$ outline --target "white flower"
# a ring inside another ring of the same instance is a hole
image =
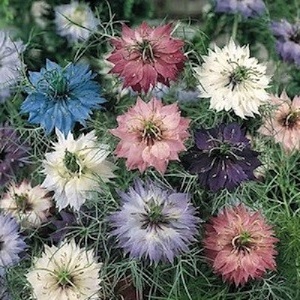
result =
[[[0,30],[0,90],[0,95],[1,99],[5,97],[10,95],[9,87],[17,83],[21,76],[21,70],[23,65],[20,57],[21,53],[25,50],[25,46],[23,44],[20,40],[14,42],[6,31]]]
[[[74,0],[71,4],[60,5],[55,8],[55,23],[57,28],[58,34],[62,36],[67,38],[69,42],[74,42],[87,40],[91,34],[97,27],[100,22],[94,15],[92,11],[88,5],[84,3],[80,3]]]
[[[43,222],[47,221],[47,217],[49,216],[49,210],[52,205],[52,199],[49,195],[49,191],[43,188],[39,185],[32,187],[30,183],[24,180],[19,186],[13,183],[9,186],[7,192],[3,196],[0,202],[0,208],[6,212],[12,215],[21,223],[23,227],[39,227]]]
[[[203,57],[204,61],[203,66],[195,68],[196,76],[200,83],[199,88],[201,92],[201,97],[206,98],[211,98],[210,103],[210,107],[219,111],[224,110],[229,111],[231,108],[239,117],[244,118],[247,116],[254,117],[254,113],[260,114],[258,109],[260,105],[265,103],[269,98],[269,94],[264,90],[269,86],[270,79],[266,74],[266,66],[259,64],[256,58],[250,58],[249,46],[236,46],[232,39],[228,45],[221,49],[215,45],[214,51],[209,50],[209,55]]]
[[[44,1],[34,1],[32,4],[31,9],[31,13],[37,25],[38,24],[41,28],[45,28],[47,24],[47,20],[45,17],[45,15],[49,14],[51,7],[49,4]]]
[[[54,152],[46,153],[46,160],[43,161],[43,172],[46,176],[42,186],[55,193],[54,195],[59,211],[69,205],[78,211],[81,205],[92,195],[93,191],[101,191],[101,186],[100,179],[104,182],[108,182],[110,178],[114,177],[113,170],[116,167],[111,163],[105,160],[109,153],[108,149],[108,145],[98,143],[96,139],[95,132],[93,131],[85,135],[81,135],[77,140],[74,140],[73,134],[69,132],[67,138],[56,128],[56,133],[58,138],[58,142],[54,144]]]
[[[88,250],[81,248],[75,244],[73,239],[70,243],[63,242],[60,248],[46,245],[45,246],[45,250],[42,256],[35,261],[33,268],[26,276],[33,289],[33,293],[37,300],[76,300],[99,299],[96,295],[100,288],[99,272],[102,264],[95,261],[94,257],[93,250]]]

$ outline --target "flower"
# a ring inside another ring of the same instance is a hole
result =
[[[28,154],[29,148],[27,144],[21,141],[20,137],[16,131],[6,123],[7,124],[0,124],[0,186],[2,186],[12,179],[15,175],[16,172],[28,162]]]
[[[209,55],[203,57],[204,61],[203,66],[195,68],[196,76],[200,83],[199,88],[201,93],[201,97],[206,98],[211,98],[210,103],[210,107],[219,111],[224,110],[229,111],[231,108],[237,116],[244,118],[247,116],[254,117],[254,113],[259,114],[258,107],[269,99],[268,93],[265,90],[268,86],[270,79],[266,74],[266,66],[259,64],[256,58],[250,58],[249,46],[245,46],[241,47],[236,45],[231,38],[228,45],[221,49],[215,45],[214,51],[209,50]]]
[[[95,77],[89,69],[88,65],[76,64],[70,64],[63,68],[47,59],[46,68],[42,68],[40,72],[29,72],[29,79],[32,85],[25,90],[29,94],[22,104],[21,109],[21,113],[29,113],[29,123],[40,124],[48,134],[56,127],[66,135],[73,129],[75,122],[79,122],[85,127],[85,121],[89,116],[92,108],[100,108],[100,104],[106,101],[100,95],[100,87],[97,82],[91,80]]]
[[[294,150],[300,150],[300,97],[296,96],[292,102],[285,91],[279,97],[275,95],[271,95],[271,103],[275,108],[271,114],[271,115],[264,118],[264,124],[259,128],[258,132],[266,136],[270,136],[274,138],[276,143],[280,143],[283,147],[286,152],[291,152]]]
[[[118,127],[109,131],[121,139],[115,151],[117,156],[127,158],[126,165],[129,170],[138,168],[140,172],[144,172],[146,168],[152,166],[161,173],[165,173],[169,160],[179,160],[178,155],[179,152],[185,150],[184,141],[190,135],[187,131],[189,124],[189,120],[180,116],[177,104],[165,105],[160,101],[153,97],[147,104],[141,98],[137,98],[136,105],[128,110],[125,114],[117,117]]]
[[[232,13],[234,14],[239,13],[246,18],[259,16],[265,13],[266,9],[266,7],[263,1],[261,0],[216,0],[216,4],[215,11],[217,12],[228,13]]]
[[[184,43],[182,40],[171,37],[172,24],[159,26],[155,28],[151,28],[147,23],[143,22],[138,28],[132,29],[123,24],[121,38],[113,38],[111,42],[115,48],[112,53],[107,59],[115,65],[111,70],[111,73],[117,74],[124,78],[124,87],[132,87],[133,90],[139,92],[143,91],[147,92],[151,88],[155,87],[158,82],[163,84],[169,86],[170,80],[175,80],[183,68],[185,59],[182,49]]]
[[[55,14],[55,22],[58,34],[63,37],[66,37],[69,42],[74,43],[72,42],[84,41],[88,39],[92,32],[96,30],[100,22],[94,15],[88,4],[84,3],[80,3],[77,1],[73,1],[69,4],[58,5],[54,8]]]
[[[56,130],[58,141],[57,143],[53,143],[55,151],[45,154],[46,159],[43,162],[43,173],[47,176],[41,186],[53,192],[57,207],[61,210],[69,205],[78,211],[81,205],[95,192],[101,191],[101,185],[99,181],[108,182],[110,178],[114,177],[113,171],[114,165],[106,160],[109,153],[109,145],[98,143],[94,131],[84,135],[83,133],[76,141],[70,132],[66,138],[59,130]]]
[[[11,183],[6,193],[5,193],[0,201],[0,208],[7,213],[9,213],[17,219],[21,223],[23,227],[40,227],[43,222],[47,221],[47,217],[50,215],[49,210],[52,205],[52,197],[50,197],[49,192],[43,188],[39,185],[32,187],[30,182],[24,180],[18,185],[15,183]]]
[[[3,300],[12,300],[11,296],[10,295],[8,290],[6,281],[4,277],[0,277],[0,299]]]
[[[46,16],[49,14],[51,7],[47,2],[43,1],[35,1],[32,3],[31,10],[31,15],[32,15],[35,22],[38,25],[42,28],[44,29],[46,27],[47,23],[47,21]]]
[[[245,137],[245,133],[236,122],[227,125],[223,124],[217,127],[208,130],[202,129],[197,129],[194,136],[195,140],[195,146],[189,150],[187,154],[183,157],[183,161],[186,168],[190,173],[198,175],[200,185],[214,192],[224,188],[231,190],[240,185],[242,181],[255,179],[253,172],[261,163],[257,157],[259,153],[254,151],[250,147],[250,141]]]
[[[26,245],[19,233],[19,228],[18,224],[15,219],[8,215],[0,214],[0,226],[1,230],[0,237],[0,278],[5,272],[5,268],[12,266],[19,262],[20,260],[19,254],[26,249]]]
[[[276,264],[274,257],[277,253],[275,249],[275,244],[278,240],[274,236],[273,228],[267,224],[262,215],[258,212],[252,212],[240,203],[237,207],[225,208],[219,213],[217,217],[212,217],[209,223],[205,227],[205,237],[203,241],[205,253],[211,263],[213,268],[216,273],[222,275],[223,280],[236,285],[243,285],[251,279],[260,278],[268,270],[275,270]]]
[[[277,39],[276,43],[276,47],[277,51],[283,60],[287,62],[294,63],[300,67],[300,22],[294,23],[296,24],[291,24],[285,20],[282,20],[278,22],[271,22],[271,29],[274,35]]]
[[[76,300],[97,299],[96,294],[100,288],[100,281],[99,274],[102,264],[95,261],[93,250],[87,250],[76,245],[75,241],[73,240],[69,242],[62,242],[60,247],[45,245],[45,250],[41,257],[36,260],[31,271],[28,272],[26,276],[33,289],[33,293],[37,300],[43,300],[56,299],[65,300]]]
[[[19,40],[14,42],[9,35],[7,31],[0,30],[0,46],[1,44],[0,51],[0,99],[2,103],[6,98],[10,96],[10,87],[18,82],[21,78],[21,70],[24,66],[20,56],[25,49],[23,42]]]
[[[190,202],[190,198],[189,194],[181,193],[164,189],[154,182],[149,181],[145,183],[140,180],[136,180],[134,186],[130,188],[127,193],[120,192],[119,194],[123,202],[121,210],[112,214],[109,219],[113,228],[112,235],[116,236],[120,247],[133,258],[141,259],[142,257],[149,258],[150,262],[168,261],[173,262],[175,256],[183,252],[187,252],[189,244],[194,240],[197,233],[197,224],[199,220],[195,215],[195,209]]]

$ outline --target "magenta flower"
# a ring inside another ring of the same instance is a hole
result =
[[[265,220],[259,212],[252,212],[241,204],[231,208],[225,208],[217,217],[213,217],[206,226],[206,235],[203,242],[206,255],[211,263],[215,273],[222,275],[224,281],[237,285],[243,285],[251,279],[260,278],[268,270],[276,270],[276,263],[274,257],[277,253],[275,249],[275,244],[279,240],[273,237],[274,233],[270,226],[266,224]]]
[[[189,120],[180,116],[177,104],[165,105],[160,101],[153,97],[148,104],[138,98],[135,106],[131,108],[124,114],[117,117],[118,127],[109,131],[114,135],[121,139],[115,151],[116,155],[119,157],[127,158],[126,166],[130,170],[138,168],[140,172],[144,172],[146,168],[153,166],[156,169],[161,173],[164,173],[170,160],[179,160],[178,155],[179,152],[185,150],[184,142],[189,135],[187,130],[189,125]]]
[[[124,87],[132,87],[133,90],[139,92],[143,91],[147,92],[151,88],[155,87],[158,82],[163,84],[169,86],[170,80],[175,80],[180,72],[183,68],[185,59],[182,49],[184,42],[179,39],[175,39],[171,37],[172,28],[171,24],[151,28],[147,23],[143,22],[137,29],[131,29],[123,23],[122,33],[122,37],[112,39],[111,42],[115,48],[111,55],[107,59],[115,65],[110,72],[117,74],[124,78]]]

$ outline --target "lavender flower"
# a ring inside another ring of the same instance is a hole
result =
[[[5,273],[5,268],[13,265],[19,262],[20,259],[19,254],[25,249],[26,245],[22,238],[20,236],[18,230],[19,226],[15,219],[8,215],[4,215],[0,214],[0,226],[1,230],[0,235],[0,277]]]
[[[182,252],[187,252],[189,244],[193,241],[197,231],[197,225],[199,218],[195,216],[195,209],[190,202],[189,194],[177,193],[171,190],[166,190],[160,187],[157,183],[149,181],[145,183],[140,180],[136,180],[134,186],[130,188],[127,193],[120,192],[119,194],[123,201],[121,210],[114,213],[110,216],[110,220],[114,229],[111,234],[116,236],[120,247],[133,258],[141,259],[142,257],[149,258],[150,262],[168,261],[173,262],[175,256]]]
[[[193,174],[198,174],[199,182],[202,187],[207,188],[212,191],[217,191],[224,188],[231,190],[239,185],[242,181],[255,179],[253,172],[261,163],[257,157],[259,153],[250,149],[250,141],[245,137],[245,133],[236,122],[227,125],[222,124],[218,127],[207,130],[201,128],[195,132],[195,141],[196,145],[188,151],[188,154],[183,157],[183,162],[189,172]]]
[[[216,12],[229,13],[234,13],[232,14],[240,13],[243,17],[247,18],[260,16],[261,15],[265,13],[266,7],[263,1],[261,0],[216,0],[216,5],[215,10]]]
[[[7,124],[3,125],[0,124],[0,186],[4,185],[7,182],[12,179],[16,171],[26,163],[28,163],[28,157],[27,153],[29,149],[28,145],[21,141],[19,136],[15,130]]]
[[[286,20],[282,20],[278,22],[272,22],[271,29],[274,35],[277,39],[276,43],[276,47],[277,51],[283,60],[287,62],[294,63],[300,67],[300,22],[293,24],[288,23]]]

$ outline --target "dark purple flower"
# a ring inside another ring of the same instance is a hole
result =
[[[4,125],[0,125],[0,186],[2,186],[13,178],[16,171],[25,164],[28,163],[28,152],[29,148],[28,145],[21,141],[20,137],[17,133],[15,129],[6,124]]]
[[[300,67],[300,22],[293,24],[288,23],[286,20],[282,20],[278,22],[272,22],[271,29],[274,35],[277,39],[276,43],[276,47],[277,51],[283,60],[287,62],[294,63]]]
[[[250,141],[245,137],[245,133],[236,122],[227,125],[223,124],[218,127],[207,130],[201,128],[195,132],[195,146],[188,151],[188,154],[183,157],[183,163],[188,171],[193,174],[198,174],[199,182],[202,187],[210,189],[212,191],[217,191],[224,188],[231,190],[238,186],[242,181],[255,179],[253,172],[261,163],[257,157],[259,153],[250,149]]]
[[[228,13],[232,13],[234,14],[239,13],[245,17],[246,18],[259,16],[265,13],[266,7],[263,1],[261,0],[216,0],[216,4],[215,11],[217,12]]]
[[[176,193],[175,191],[162,188],[157,183],[149,181],[145,183],[140,180],[136,180],[134,186],[130,188],[127,193],[119,193],[122,200],[122,205],[121,209],[110,216],[111,225],[115,228],[112,232],[117,238],[120,247],[133,258],[141,259],[143,257],[147,258],[152,262],[166,261],[173,262],[175,256],[183,252],[187,252],[189,244],[194,240],[197,233],[197,224],[200,219],[195,216],[195,209],[191,204],[189,194],[181,193]]]

